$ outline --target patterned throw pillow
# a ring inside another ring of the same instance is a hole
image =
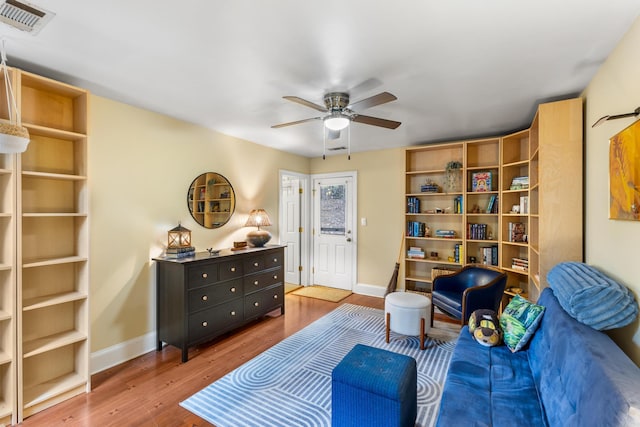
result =
[[[485,309],[474,310],[470,317],[468,324],[470,333],[478,343],[484,346],[494,346],[500,344],[502,336],[497,314],[493,310]]]
[[[500,318],[500,325],[503,331],[503,338],[505,343],[510,350],[515,353],[524,347],[533,335],[541,320],[545,307],[531,303],[517,294],[510,302],[504,310]]]

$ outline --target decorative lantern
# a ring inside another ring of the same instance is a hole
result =
[[[179,224],[178,226],[168,231],[168,248],[182,248],[191,246],[191,230],[184,227]]]

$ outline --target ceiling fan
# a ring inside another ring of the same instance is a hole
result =
[[[326,114],[326,115],[270,126],[273,128],[279,128],[299,124],[316,120],[322,120],[327,131],[329,139],[336,139],[340,137],[340,131],[349,126],[350,122],[355,122],[392,129],[396,129],[402,123],[400,122],[359,114],[357,111],[394,101],[398,98],[389,92],[383,92],[351,104],[349,94],[345,92],[331,92],[324,95],[324,107],[310,101],[294,96],[284,96],[283,98],[290,101],[309,107]]]

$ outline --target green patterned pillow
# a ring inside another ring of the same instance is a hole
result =
[[[500,325],[503,331],[503,339],[508,348],[514,353],[520,350],[529,340],[533,335],[541,320],[545,307],[531,303],[517,294],[510,302],[504,310],[500,318]]]

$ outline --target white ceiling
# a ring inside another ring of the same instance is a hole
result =
[[[510,0],[403,0],[395,1],[351,0],[314,2],[298,0],[179,0],[171,2],[163,0],[35,0],[30,2],[57,14],[36,37],[0,23],[0,33],[5,39],[9,64],[87,88],[96,94],[172,116],[253,142],[310,157],[323,155],[322,123],[318,121],[273,130],[270,125],[318,116],[319,112],[281,98],[290,94],[323,105],[322,96],[329,91],[349,91],[353,102],[387,90],[399,99],[361,112],[365,114],[403,122],[397,130],[352,123],[351,150],[355,152],[452,139],[496,135],[528,126],[538,103],[579,94],[640,13],[640,0],[540,0],[527,2]]]

